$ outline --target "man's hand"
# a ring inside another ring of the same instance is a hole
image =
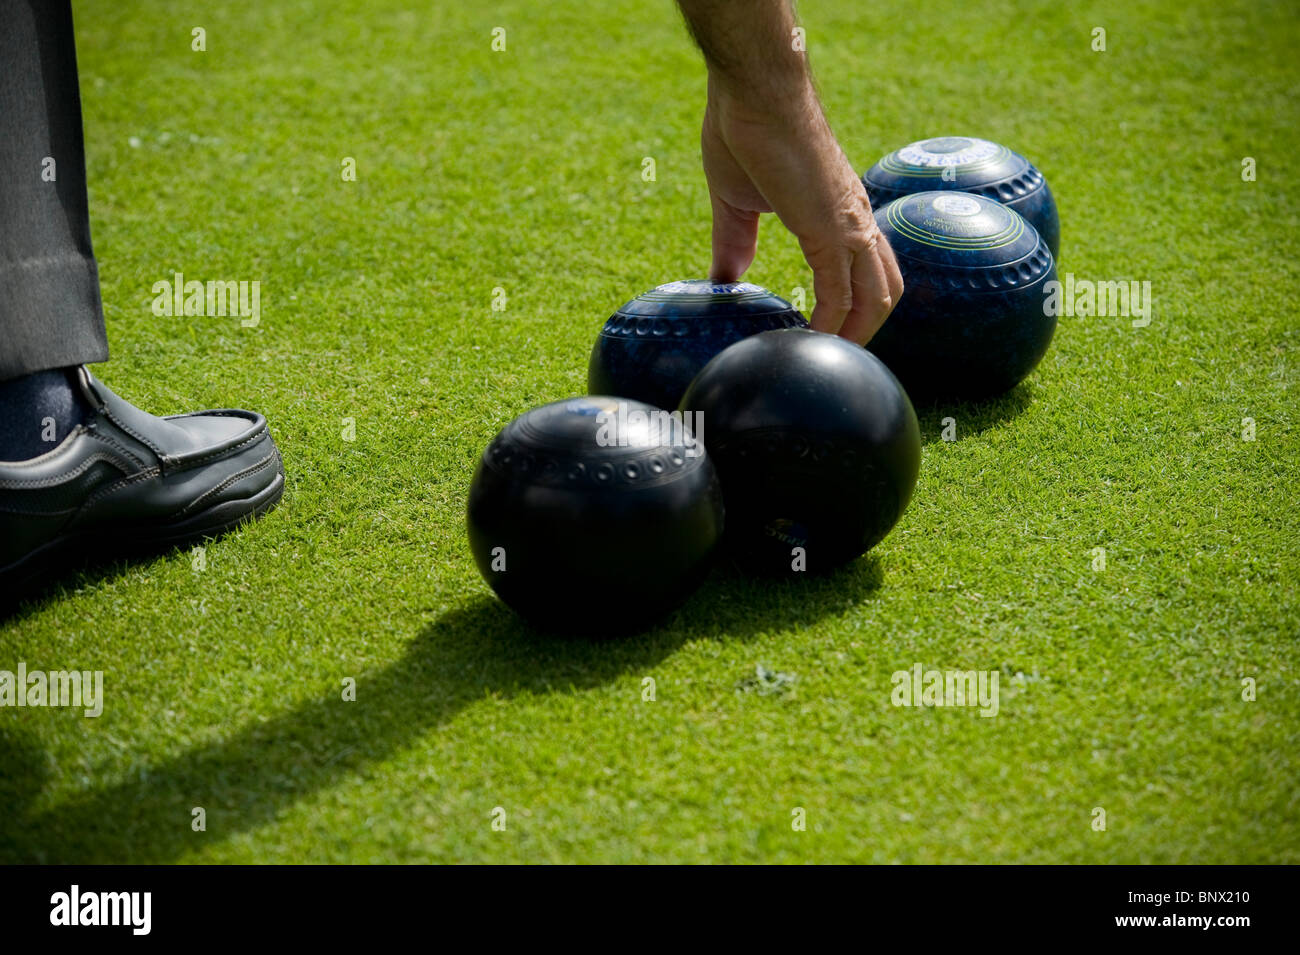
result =
[[[814,327],[864,344],[875,334],[903,292],[902,278],[887,242],[878,231],[864,187],[831,132],[818,101],[802,55],[791,47],[793,17],[785,0],[736,3],[725,0],[679,0],[709,65],[708,101],[702,132],[703,161],[713,209],[713,260],[710,278],[719,282],[738,280],[755,257],[759,214],[773,211],[796,237],[813,272],[816,303],[811,319]]]

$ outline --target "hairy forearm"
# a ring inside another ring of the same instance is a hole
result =
[[[795,17],[790,0],[678,0],[679,6],[708,66],[710,86],[740,101],[761,104],[769,108],[780,103],[797,106],[813,90],[804,53],[796,47],[794,40]]]

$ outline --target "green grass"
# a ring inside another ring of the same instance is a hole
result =
[[[76,4],[93,223],[115,360],[97,370],[115,390],[153,412],[245,405],[266,413],[287,462],[286,499],[266,520],[208,546],[202,572],[186,552],[76,576],[0,629],[0,667],[103,669],[108,702],[97,721],[55,708],[0,711],[0,859],[56,861],[443,861],[1300,862],[1300,732],[1297,376],[1299,33],[1293,3],[1124,0],[1068,10],[1057,2],[814,3],[804,10],[810,52],[834,127],[858,168],[903,142],[954,130],[1005,141],[1034,158],[1052,181],[1063,219],[1062,269],[1085,279],[1151,281],[1158,315],[1146,329],[1121,318],[1065,318],[1047,359],[1026,384],[993,405],[924,410],[922,480],[901,524],[869,557],[832,578],[760,587],[724,569],[658,630],[607,646],[534,637],[491,597],[469,558],[462,516],[471,469],[491,434],[526,407],[585,391],[586,356],[599,325],[618,304],[654,284],[706,271],[710,219],[697,149],[704,70],[670,2],[449,4],[306,0],[239,5],[93,1]],[[892,707],[889,675],[914,665],[1001,670],[1001,713]],[[180,269],[190,278],[260,280],[263,320],[154,317],[150,286]],[[812,281],[790,236],[768,221],[750,278],[785,294]],[[956,417],[958,441],[938,440],[943,416]],[[190,52],[192,27],[207,29],[207,53]],[[641,181],[642,157],[656,157],[658,181]],[[1244,156],[1258,160],[1258,182],[1241,181]],[[490,50],[494,26],[507,28],[507,52]],[[356,157],[358,182],[341,181],[344,156]],[[1107,52],[1089,48],[1095,26],[1107,29]],[[1258,681],[1258,700],[1242,701],[1242,678]],[[758,665],[795,679],[756,682]],[[195,806],[207,809],[205,833],[189,826]],[[347,677],[357,679],[357,702],[340,700]],[[807,832],[791,829],[794,808],[807,810]]]

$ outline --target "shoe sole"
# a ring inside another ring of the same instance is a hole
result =
[[[272,483],[251,497],[217,504],[181,521],[125,530],[119,527],[69,534],[54,539],[0,572],[0,610],[7,611],[23,600],[31,597],[40,586],[63,574],[85,566],[125,557],[137,557],[161,552],[221,536],[246,522],[257,519],[275,507],[281,499],[285,484],[284,473],[277,473]]]

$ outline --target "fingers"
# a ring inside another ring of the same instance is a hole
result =
[[[865,344],[875,333],[883,323],[893,305],[893,300],[883,265],[875,249],[863,249],[855,255],[852,270],[853,304],[839,333],[843,337],[859,344]]]
[[[837,249],[827,255],[809,256],[808,260],[814,271],[814,292],[816,303],[810,319],[811,326],[816,330],[833,334],[839,334],[853,305],[854,295],[852,276],[853,254],[846,249]]]
[[[888,241],[876,228],[879,239],[877,246],[877,254],[884,268],[890,294],[894,306],[896,307],[902,296],[905,286],[896,258]]]
[[[759,212],[736,209],[711,191],[711,199],[713,212],[711,280],[716,283],[736,282],[749,267],[755,257],[759,224]]]
[[[811,317],[811,325],[816,330],[836,334],[859,344],[866,344],[880,328],[903,294],[903,281],[888,243],[877,233],[875,243],[863,243],[853,252],[842,250],[831,256],[812,258],[816,304]]]
[[[865,244],[855,255],[852,271],[853,291],[853,305],[839,333],[844,337],[864,345],[876,334],[900,299],[903,291],[903,281],[891,249],[877,228]]]

